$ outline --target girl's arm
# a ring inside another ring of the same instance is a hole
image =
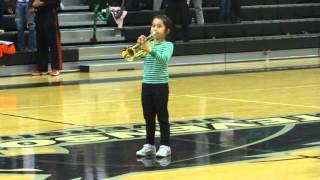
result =
[[[155,48],[152,48],[151,52],[150,50],[150,55],[156,59],[159,63],[163,64],[167,64],[170,59],[171,59],[173,52],[173,45],[172,43],[168,43],[161,49],[161,53],[160,51],[156,51]]]
[[[153,57],[160,63],[163,64],[167,64],[167,63],[170,59],[172,57],[173,51],[174,48],[172,43],[166,43],[165,48],[164,46],[161,50],[161,52],[155,50],[155,48],[152,48],[147,44],[145,42],[146,37],[143,35],[142,35],[138,38],[137,43],[139,43],[141,45],[141,49],[142,49],[148,53]]]

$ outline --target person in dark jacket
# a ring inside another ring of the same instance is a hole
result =
[[[235,23],[239,23],[241,20],[240,14],[241,4],[240,0],[232,0],[232,14],[233,12],[232,17],[232,22]]]
[[[49,55],[51,60],[51,75],[55,76],[59,75],[62,68],[63,68],[62,59],[62,53],[60,35],[57,10],[60,6],[61,0],[33,0],[32,6],[35,10],[36,14],[35,19],[36,24],[37,44],[37,67],[32,73],[33,76],[36,76],[48,74],[48,69]]]
[[[220,6],[219,21],[223,23],[239,23],[240,21],[240,0],[220,0]]]
[[[167,7],[166,12],[167,14],[173,22],[173,24],[178,24],[179,20],[182,26],[182,34],[181,34],[183,42],[188,42],[189,40],[189,29],[190,19],[189,8],[187,2],[187,0],[168,0],[167,3]],[[174,27],[171,32],[172,38],[171,36],[171,41],[175,41],[177,38],[177,32]]]

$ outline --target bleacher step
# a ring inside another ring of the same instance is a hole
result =
[[[73,5],[71,6],[65,6],[64,10],[62,11],[89,11],[89,9],[90,11],[89,6],[85,5]]]
[[[85,1],[83,0],[61,0],[61,1],[65,6],[76,5],[84,5],[85,3]]]
[[[61,32],[62,43],[64,44],[73,43],[88,43],[92,42],[89,40],[92,38],[93,34],[93,29],[88,28],[86,29],[62,29]],[[113,28],[98,28],[96,34],[96,38],[98,42],[102,42],[123,41],[124,39],[125,38],[121,36],[121,32],[118,31]]]
[[[118,44],[116,45],[100,45],[81,47],[79,49],[79,60],[82,61],[87,61],[101,59],[117,59],[121,58],[120,52],[121,54],[122,49],[129,45],[130,44]]]
[[[94,16],[93,12],[64,12],[59,14],[59,23],[60,27],[64,27],[77,26],[93,26],[94,21],[93,23]],[[98,20],[97,25],[106,25],[106,22],[99,21]]]
[[[174,56],[169,63],[169,66],[180,66],[191,65],[214,64],[224,64],[227,66],[228,63],[245,62],[265,61],[266,63],[271,60],[286,59],[293,59],[307,57],[318,57],[319,55],[318,49],[314,48],[308,49],[281,50],[264,52],[259,51],[259,52],[232,53],[211,54],[201,55],[179,56]],[[80,72],[97,72],[112,71],[129,70],[133,70],[142,69],[143,65],[143,61],[139,60],[131,62],[128,62],[123,59],[120,59],[111,61],[109,60],[84,63],[81,63],[80,68]]]

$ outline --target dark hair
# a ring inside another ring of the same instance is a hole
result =
[[[167,16],[163,14],[158,15],[154,16],[153,20],[156,19],[160,19],[163,23],[165,26],[166,31],[170,32],[172,28],[172,23],[171,19]]]

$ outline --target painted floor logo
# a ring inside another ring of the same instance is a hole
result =
[[[0,164],[0,179],[15,172],[19,175],[30,172],[39,179],[45,179],[49,177],[55,179],[71,179],[79,177],[87,177],[89,168],[91,174],[95,174],[93,179],[102,179],[109,177],[118,176],[129,172],[144,171],[147,166],[152,167],[148,163],[150,159],[146,159],[145,161],[136,159],[135,155],[135,151],[143,144],[145,136],[145,126],[142,124],[134,124],[130,125],[106,126],[100,126],[93,128],[82,128],[34,134],[27,134],[12,136],[6,136],[0,137],[0,156],[7,164]],[[320,133],[318,130],[320,126],[320,113],[317,114],[306,114],[278,117],[256,119],[240,120],[225,118],[217,118],[195,119],[171,122],[171,132],[173,148],[175,152],[170,161],[164,162],[160,162],[158,167],[151,163],[153,170],[163,168],[172,169],[183,166],[190,167],[201,165],[240,161],[247,159],[258,159],[263,157],[264,152],[260,150],[259,146],[265,143],[276,142],[268,147],[273,151],[286,151],[313,146],[318,146],[317,142],[320,142]],[[242,152],[248,147],[253,148],[246,154],[240,154],[236,157],[228,159],[230,152]],[[56,164],[60,164],[63,168],[53,172],[52,168],[57,168]],[[72,163],[76,163],[78,169],[71,165]],[[155,134],[159,137],[159,130]],[[30,162],[27,166],[23,163]],[[94,172],[91,168],[97,168]],[[90,169],[87,164],[91,164]],[[98,172],[100,177],[96,177]],[[71,159],[77,157],[80,159]],[[227,133],[233,132],[231,135]],[[209,158],[215,156],[217,158]]]
[[[62,147],[74,145],[105,142],[124,141],[135,139],[140,139],[145,137],[145,125],[141,124],[134,124],[132,125],[108,126],[104,126],[93,128],[85,128],[51,132],[35,134],[33,135],[29,134],[14,136],[10,136],[0,137],[1,140],[0,145],[0,156],[5,156],[6,154],[2,151],[12,148],[31,148],[53,146],[58,146]],[[236,120],[225,118],[212,118],[188,120],[184,121],[178,121],[171,123],[171,136],[190,134],[212,132],[231,130],[254,128],[273,126],[288,124],[294,124],[307,123],[320,122],[320,114],[304,114],[302,115],[297,115],[281,117],[276,117],[259,119],[241,120]],[[159,136],[160,131],[156,131],[156,136]]]

